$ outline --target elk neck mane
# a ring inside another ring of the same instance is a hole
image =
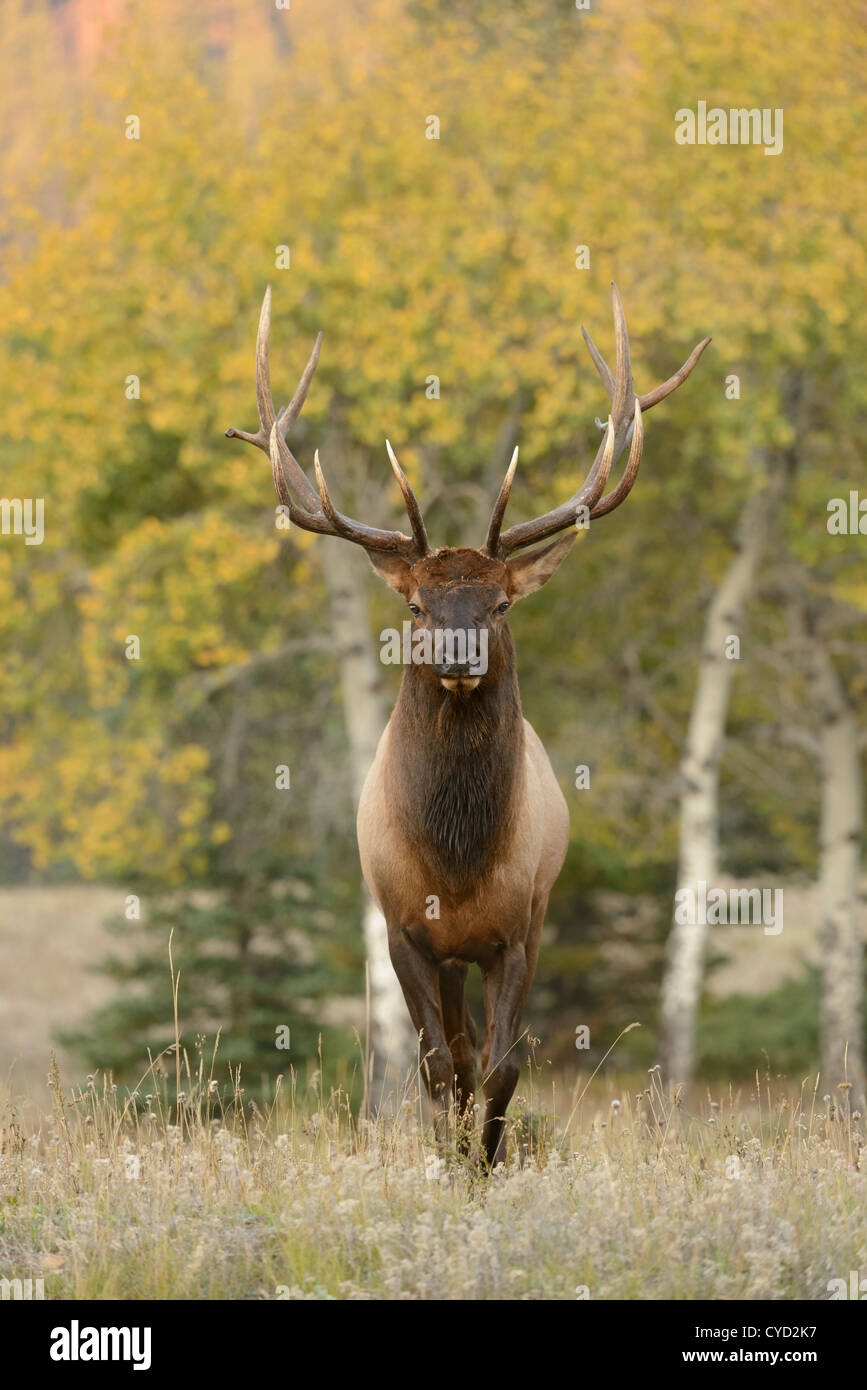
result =
[[[427,865],[449,889],[460,890],[492,868],[497,848],[509,834],[523,764],[524,728],[511,634],[506,629],[499,642],[486,679],[465,699],[446,692],[421,666],[406,667],[395,711],[390,763],[394,807],[403,830]]]

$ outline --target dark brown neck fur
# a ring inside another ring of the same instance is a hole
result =
[[[450,890],[461,891],[491,868],[493,852],[510,828],[516,783],[523,769],[524,732],[512,637],[506,628],[490,657],[489,669],[476,689],[464,696],[444,690],[429,665],[406,667],[394,715],[389,771],[393,803],[404,833],[409,835],[435,877],[431,893],[443,884]]]

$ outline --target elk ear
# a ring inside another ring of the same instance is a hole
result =
[[[379,576],[395,591],[408,601],[417,587],[417,583],[412,576],[412,567],[398,555],[376,551],[366,550],[370,563]]]
[[[510,598],[515,601],[536,591],[550,579],[571,549],[577,537],[577,532],[573,529],[566,534],[545,547],[515,557],[507,562]]]

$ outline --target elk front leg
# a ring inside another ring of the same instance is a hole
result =
[[[460,1152],[467,1153],[469,1146],[469,1134],[473,1100],[476,1089],[477,1045],[475,1025],[464,996],[465,983],[468,967],[457,962],[441,965],[439,971],[441,1006],[446,1039],[451,1052],[455,1071],[455,1099],[459,1123],[458,1144]]]
[[[451,1052],[447,1042],[443,1024],[439,977],[439,963],[426,948],[426,935],[424,929],[403,928],[389,932],[389,949],[392,963],[401,986],[413,1024],[420,1039],[419,1052],[420,1068],[432,1101],[440,1103],[442,1110],[436,1125],[438,1137],[446,1138],[448,1111],[454,1088],[455,1071]]]
[[[491,1169],[505,1158],[505,1113],[518,1081],[520,1065],[515,1046],[527,984],[528,966],[524,944],[520,942],[506,946],[484,973],[484,989],[487,1026],[482,1059],[486,1106],[482,1137],[487,1163]]]

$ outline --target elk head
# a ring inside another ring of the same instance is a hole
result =
[[[634,394],[628,333],[619,293],[612,283],[616,359],[613,374],[585,329],[581,330],[610,402],[610,412],[596,456],[583,484],[566,501],[536,519],[501,530],[519,456],[516,447],[493,509],[485,544],[480,548],[431,548],[419,504],[388,440],[387,453],[403,496],[412,534],[382,530],[355,521],[334,508],[316,450],[314,455],[315,489],[285,442],[288,429],[301,411],[318,361],[322,338],[319,334],[292,401],[276,415],[270,387],[269,354],[271,292],[268,286],[261,310],[257,340],[256,393],[260,428],[254,433],[229,428],[225,433],[256,445],[269,455],[277,494],[292,522],[303,529],[347,540],[364,548],[376,572],[407,602],[416,628],[485,633],[488,650],[496,649],[510,605],[541,587],[557,569],[576,539],[576,521],[598,519],[617,508],[632,489],[640,465],[643,443],[643,414],[671,394],[688,377],[711,338],[703,338],[673,377],[643,396]],[[432,662],[432,675],[448,690],[465,695],[479,684],[467,663],[445,660]],[[615,488],[605,492],[613,464],[629,444],[628,462]],[[543,540],[549,543],[526,554],[518,553]]]

